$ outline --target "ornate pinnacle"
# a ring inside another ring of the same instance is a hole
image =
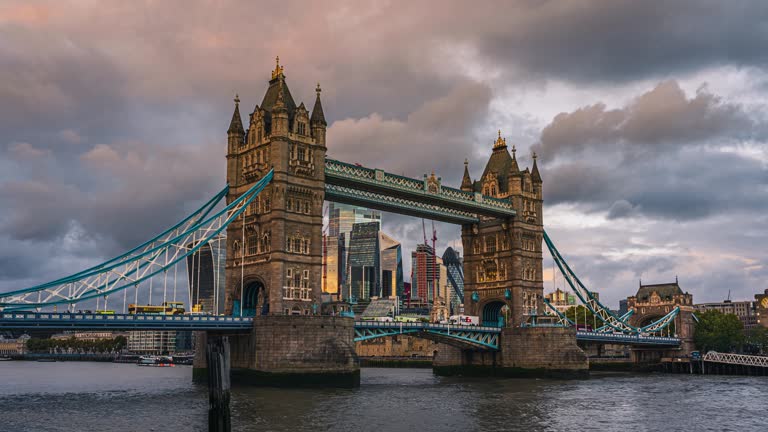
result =
[[[234,102],[237,104],[241,103],[240,102],[239,96],[236,92],[236,95],[234,99]]]
[[[320,85],[319,81],[317,84],[316,91],[318,97],[319,97],[322,90],[320,86]]]
[[[278,78],[279,77],[283,75],[283,68],[279,63],[279,56],[276,56],[276,66],[274,71],[272,71],[272,79]]]
[[[493,146],[494,149],[504,147],[506,146],[506,139],[501,137],[501,132],[499,129],[498,133],[498,137]]]

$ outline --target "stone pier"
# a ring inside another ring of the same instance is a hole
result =
[[[574,329],[538,327],[540,328],[504,328],[500,336],[500,350],[496,352],[462,349],[440,343],[433,365],[434,372],[439,375],[497,376],[518,377],[549,377],[580,378],[588,376],[588,357],[578,346]]]
[[[359,363],[355,352],[353,320],[348,318],[325,316],[259,316],[254,318],[254,330],[249,334],[231,335],[231,372],[233,383],[270,386],[317,387],[359,387],[360,378]],[[203,356],[196,355],[193,375],[197,381],[205,375],[207,366]],[[197,337],[197,353],[204,352],[205,333]]]

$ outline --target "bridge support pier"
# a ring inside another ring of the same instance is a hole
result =
[[[474,375],[520,377],[554,377],[579,378],[588,376],[588,358],[576,343],[575,330],[564,328],[539,328],[504,328],[499,337],[500,350],[496,352],[463,349],[448,345],[440,344],[433,363],[434,373],[440,375]]]
[[[251,333],[230,336],[231,354],[231,375],[233,383],[266,386],[304,387],[359,387],[360,377],[359,362],[355,352],[353,319],[327,316],[256,316],[254,320],[254,327]],[[207,365],[199,354],[202,340],[206,335],[200,335],[197,340],[198,345],[194,366],[194,378],[205,376]]]

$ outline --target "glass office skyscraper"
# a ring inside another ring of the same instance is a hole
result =
[[[381,296],[380,273],[381,275],[379,237],[379,222],[358,223],[353,225],[350,237],[347,264],[348,273],[347,280],[349,292],[359,299],[366,299],[372,296]]]
[[[381,263],[381,274],[382,297],[396,296],[403,297],[403,269],[401,244],[386,234],[379,232],[380,237]]]
[[[225,297],[225,276],[226,252],[226,237],[224,233],[212,239],[208,244],[204,245],[195,253],[187,257],[187,271],[189,286],[189,298],[192,305],[201,304],[203,312],[218,313],[223,313]],[[193,247],[192,243],[187,247]]]

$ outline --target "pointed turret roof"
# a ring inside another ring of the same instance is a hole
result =
[[[236,133],[243,134],[244,132],[243,126],[239,109],[239,104],[240,100],[238,95],[236,94],[234,101],[235,103],[235,107],[229,128],[227,132],[230,133]]]
[[[461,185],[461,189],[471,189],[472,187],[472,183],[468,170],[468,161],[469,160],[465,159],[464,166],[464,172],[462,181]]]
[[[514,175],[519,173],[519,168],[518,164],[516,160],[516,148],[514,144],[513,143],[512,150],[512,158],[509,171],[509,174]]]
[[[295,113],[296,106],[289,89],[285,82],[284,67],[279,65],[279,56],[276,59],[276,67],[272,74],[272,78],[269,82],[269,86],[261,103],[261,107],[265,112],[264,119],[268,129],[271,129],[271,113],[276,108],[280,110],[287,110],[289,117],[289,122],[293,122],[293,117]]]
[[[537,156],[535,152],[533,154],[533,164],[531,174],[532,181],[538,183],[542,183],[542,179],[539,172],[537,165]]]
[[[320,95],[321,91],[320,85],[318,82],[316,90],[317,95],[315,103],[312,112],[310,120],[310,124],[320,124],[327,127],[327,123],[324,116]]]
[[[481,181],[475,182],[475,190],[480,192],[481,186],[481,182],[485,179],[488,174],[492,172],[496,174],[498,179],[500,192],[505,193],[508,188],[508,175],[512,161],[512,159],[507,149],[505,139],[501,138],[500,130],[498,139],[494,142],[493,151],[486,165],[480,180]]]

